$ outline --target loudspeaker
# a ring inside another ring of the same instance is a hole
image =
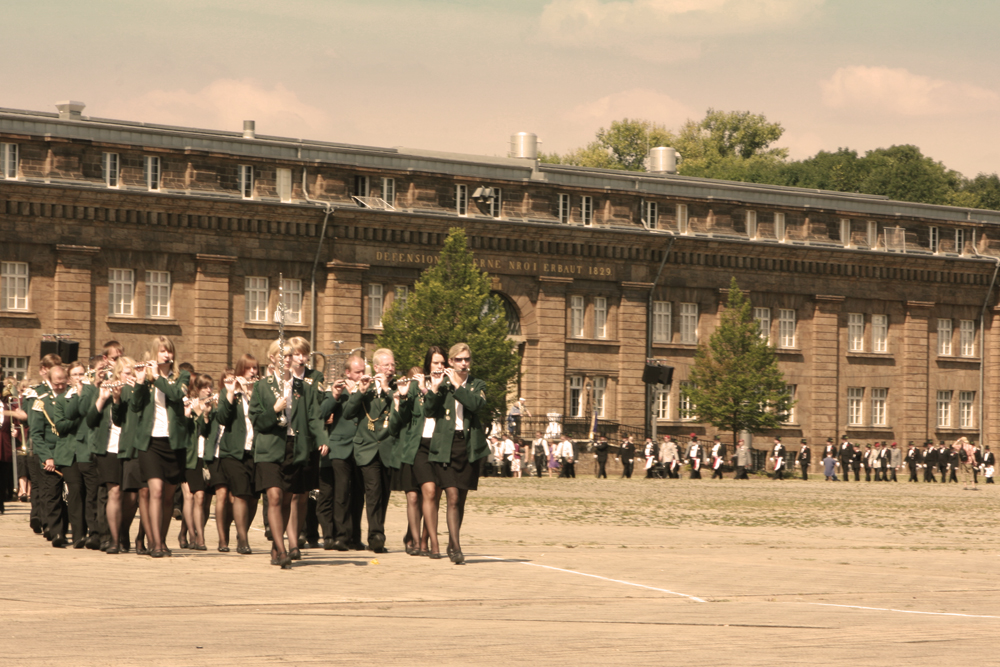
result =
[[[674,368],[670,366],[662,365],[654,363],[646,363],[642,377],[642,381],[647,384],[654,384],[671,385]]]
[[[75,362],[78,358],[79,342],[67,340],[58,340],[58,353],[64,364]]]

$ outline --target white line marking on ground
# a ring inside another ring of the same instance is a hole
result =
[[[866,610],[885,611],[899,613],[926,615],[948,616],[952,616],[972,618],[1000,618],[1000,616],[986,615],[977,615],[957,613],[919,611],[909,610],[903,610],[887,608],[879,608],[851,605],[846,605],[823,603],[805,603],[812,605]]]
[[[613,579],[597,575],[576,571],[524,561],[514,560],[491,556],[484,557],[504,562],[516,563],[543,568],[566,573],[570,573],[602,580],[670,594],[686,598],[696,602],[703,603],[707,601],[697,597],[677,592],[621,580]]]

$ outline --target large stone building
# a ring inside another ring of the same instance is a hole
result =
[[[280,278],[294,321],[286,330],[311,338],[322,353],[370,346],[380,331],[381,312],[406,293],[437,254],[450,227],[465,227],[475,256],[508,306],[522,361],[521,394],[536,417],[547,412],[583,418],[592,396],[602,419],[642,429],[646,416],[645,385],[640,381],[647,353],[675,367],[674,385],[655,394],[652,413],[659,432],[713,434],[712,428],[686,421],[679,395],[697,346],[712,333],[732,275],[747,292],[798,403],[781,434],[821,441],[845,433],[857,439],[991,438],[1000,432],[1000,420],[988,397],[1000,370],[1000,336],[995,305],[1000,213],[891,201],[881,197],[717,181],[660,173],[617,172],[540,163],[529,157],[494,158],[398,148],[377,148],[255,135],[251,123],[241,134],[84,117],[80,103],[64,103],[56,114],[0,109],[0,224],[3,291],[0,312],[0,354],[5,372],[34,369],[42,334],[61,333],[79,341],[81,356],[93,354],[106,339],[119,339],[136,355],[153,334],[168,334],[197,369],[216,373],[246,350],[260,357],[277,330],[273,322]]]

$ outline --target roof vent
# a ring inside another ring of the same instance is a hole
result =
[[[525,132],[520,132],[515,134],[511,135],[508,157],[531,159],[537,159],[538,155],[537,143],[538,145],[537,134]]]
[[[650,149],[647,162],[647,171],[651,173],[666,173],[673,174],[677,173],[677,164],[682,161],[682,157],[675,149],[667,147],[655,147]]]
[[[66,101],[59,102],[55,105],[59,112],[59,118],[69,120],[80,120],[82,117],[82,110],[86,107],[85,103],[77,101],[68,100]]]
[[[254,139],[256,135],[255,134],[255,120],[243,120],[243,138],[250,139]]]

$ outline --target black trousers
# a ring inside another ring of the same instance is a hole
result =
[[[978,484],[978,469],[974,464],[972,467],[972,472],[973,476],[974,484]]]
[[[917,472],[917,468],[915,463],[911,463],[909,466],[909,482],[918,482]]]
[[[67,511],[69,524],[72,529],[74,542],[84,539],[87,535],[86,512],[86,489],[83,476],[78,465],[74,464],[67,466],[58,466],[58,470],[62,473],[67,490]],[[61,530],[56,531],[55,535],[64,535],[66,531],[65,524],[62,524]]]
[[[958,483],[956,472],[956,470],[953,466],[950,470],[949,482],[950,481],[956,483]]]
[[[603,478],[607,479],[606,467],[607,461],[607,456],[603,457],[598,457],[597,460],[598,465],[597,478]]]
[[[633,473],[634,465],[634,459],[622,459],[623,471],[623,477],[630,479]]]
[[[937,482],[934,474],[932,465],[927,465],[924,469],[924,482]]]
[[[101,524],[98,511],[98,493],[100,487],[97,466],[94,462],[78,462],[74,464],[80,472],[84,485],[84,518],[89,533],[96,533],[100,531]]]
[[[844,481],[846,482],[850,481],[851,464],[849,460],[842,460],[840,461],[844,476]]]
[[[547,467],[547,459],[544,454],[534,456],[534,462],[536,475],[539,479],[543,476],[543,472]]]
[[[562,460],[562,465],[560,475],[560,477],[569,478],[575,478],[575,462],[567,458],[563,457]]]
[[[947,464],[939,464],[939,471],[941,475],[942,479],[942,483],[947,483],[948,468]]]
[[[737,466],[736,470],[736,474],[734,479],[740,480],[744,479],[748,479],[747,471],[745,466]]]
[[[363,484],[356,482],[355,478],[358,474],[357,468],[352,455],[346,459],[335,459],[331,460],[332,486],[331,490],[332,502],[332,537],[347,542],[360,541],[360,511],[363,507]],[[354,492],[359,485],[361,489],[361,503],[355,503],[353,498]],[[354,521],[355,515],[355,504],[358,505],[356,522]],[[323,485],[323,469],[321,469],[321,490]]]
[[[334,518],[334,500],[335,480],[332,466],[320,466],[319,471],[319,492],[317,500],[316,516],[323,539],[335,539],[337,535]]]
[[[367,465],[358,466],[363,480],[364,488],[364,498],[368,527],[368,538],[369,542],[375,537],[380,537],[384,542],[384,518],[385,514],[384,497],[384,481],[386,468],[383,464],[378,453]]]
[[[28,478],[32,486],[32,490],[30,496],[30,503],[31,507],[29,519],[37,520],[43,527],[46,525],[46,517],[42,507],[42,501],[43,495],[41,491],[43,484],[41,479],[44,472],[41,467],[38,457],[33,454],[29,454],[26,459]]]
[[[511,465],[511,461],[504,457],[501,464],[501,477],[507,478],[512,477]]]
[[[804,462],[800,462],[801,471],[803,480],[808,480],[808,464]]]
[[[888,473],[891,478],[892,483],[893,482],[898,482],[896,470],[895,468],[891,468]],[[887,478],[885,481],[889,481]]]
[[[860,468],[861,470],[860,464],[853,466],[855,481],[858,482],[860,481]],[[845,470],[845,476],[848,474]]]

